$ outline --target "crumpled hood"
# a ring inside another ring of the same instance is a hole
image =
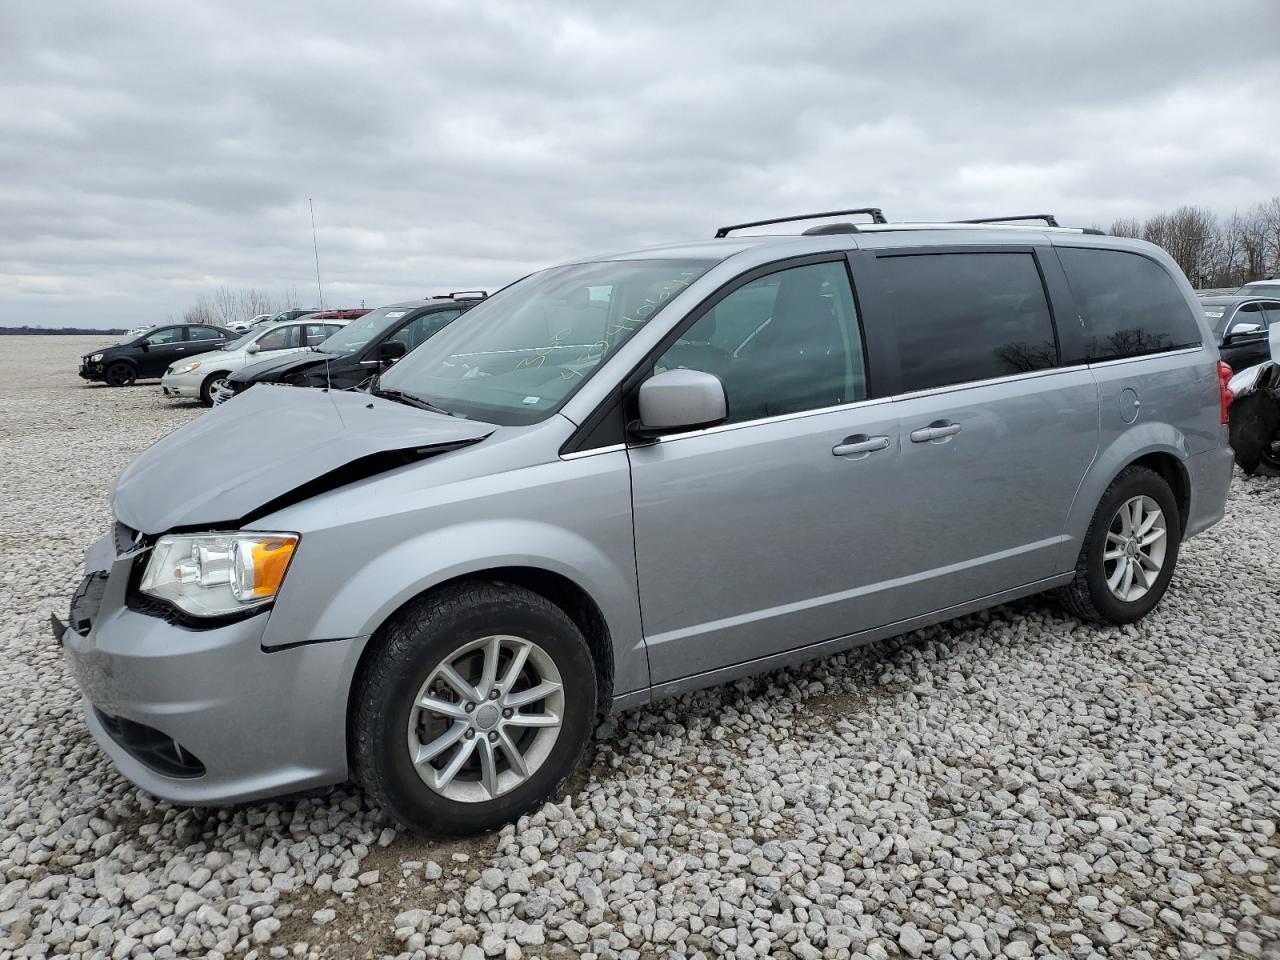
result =
[[[338,355],[309,351],[271,358],[251,363],[232,374],[229,379],[239,382],[257,381],[262,378],[273,380],[279,375],[300,370],[321,364],[327,359],[332,362],[342,359]]]
[[[147,534],[157,534],[176,528],[233,523],[298,488],[332,472],[377,455],[399,452],[429,454],[484,439],[496,428],[491,424],[448,417],[356,392],[309,389],[253,389],[162,438],[132,462],[117,482],[112,505],[118,521]],[[369,474],[398,465],[390,459],[371,463]]]

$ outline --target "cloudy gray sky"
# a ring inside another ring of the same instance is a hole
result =
[[[317,299],[307,199],[313,197],[327,305],[376,304],[451,288],[501,285],[538,266],[599,250],[707,235],[722,222],[848,205],[877,204],[898,220],[1049,210],[1081,225],[1193,203],[1229,213],[1280,192],[1280,4],[1275,0],[1031,3],[739,3],[547,4],[527,3],[52,1],[0,3],[0,324],[114,326],[161,321],[218,285],[296,291],[305,307]]]

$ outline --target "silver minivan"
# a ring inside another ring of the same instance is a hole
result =
[[[600,717],[672,694],[813,658],[1038,592],[1056,590],[1073,614],[1105,624],[1129,623],[1152,611],[1170,583],[1181,542],[1221,519],[1232,472],[1224,369],[1191,288],[1168,255],[1144,242],[1046,226],[891,224],[830,222],[799,235],[747,235],[727,227],[715,239],[602,256],[533,273],[489,298],[383,374],[371,392],[286,388],[248,392],[159,441],[124,472],[114,492],[115,530],[91,547],[67,625],[53,621],[92,732],[125,776],[152,793],[183,804],[221,804],[314,790],[352,778],[397,819],[422,832],[457,835],[499,826],[551,797],[574,769]]]

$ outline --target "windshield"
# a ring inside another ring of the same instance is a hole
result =
[[[404,392],[453,413],[508,425],[534,423],[547,417],[616,350],[712,264],[704,261],[643,260],[584,263],[549,269],[524,278],[477,305],[382,375],[379,388]]]
[[[402,321],[404,317],[417,308],[388,306],[375,310],[352,322],[327,338],[318,345],[317,349],[327,353],[349,355],[357,353],[362,350],[371,342]]]

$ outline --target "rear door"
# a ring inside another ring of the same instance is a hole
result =
[[[187,327],[187,354],[194,355],[217,349],[227,341],[221,331],[214,327],[202,325],[192,325]]]
[[[861,328],[843,255],[770,266],[746,275],[690,316],[691,323],[655,362],[652,369],[689,368],[715,373],[726,386],[729,422],[630,447],[638,586],[652,679],[661,683],[763,658],[882,624],[892,617],[879,592],[886,552],[892,552],[898,517],[899,449],[894,405],[870,394]]]
[[[936,611],[1026,585],[1056,574],[1069,508],[1099,445],[1097,386],[1085,365],[1064,366],[1037,250],[1031,246],[883,251],[876,256],[877,303],[892,331],[898,362],[894,405],[901,433],[902,456],[897,492],[903,510],[896,531],[894,606],[909,615]]]

